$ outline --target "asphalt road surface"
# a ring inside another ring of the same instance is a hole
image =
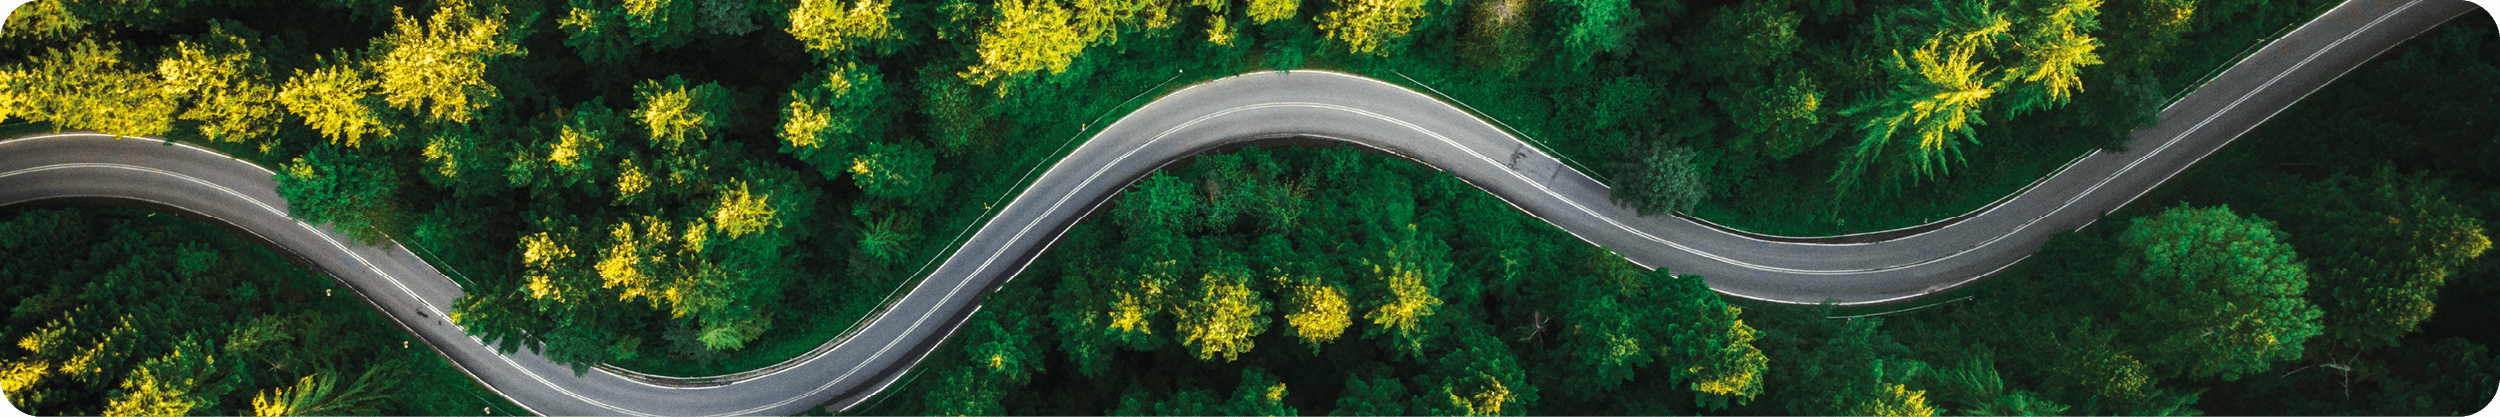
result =
[[[1375,80],[1328,72],[1254,73],[1202,83],[1161,98],[1124,117],[1051,166],[921,282],[852,334],[811,355],[722,383],[700,384],[631,378],[598,369],[582,377],[529,351],[500,356],[443,318],[464,289],[404,248],[356,246],[341,234],[290,219],[267,169],[188,145],[78,133],[35,135],[0,142],[0,205],[64,198],[110,199],[181,211],[230,225],[337,278],[490,388],[540,415],[681,415],[792,414],[821,404],[844,410],[884,389],[944,340],[986,295],[1056,241],[1064,231],[1129,184],[1168,163],[1206,150],[1258,141],[1292,138],[1334,139],[1376,148],[1445,170],[1593,244],[1611,247],[1641,265],[1703,275],[1713,289],[1727,295],[1783,303],[1880,304],[1941,292],[1986,276],[2028,256],[2053,232],[2077,229],[2136,198],[2325,84],[2401,42],[2475,8],[2461,0],[2351,0],[2257,52],[2163,112],[2159,126],[2136,132],[2124,153],[2093,153],[2007,200],[1958,219],[1867,239],[1775,239],[1725,231],[1678,217],[1640,217],[1608,202],[1608,189],[1533,147],[1435,98]]]

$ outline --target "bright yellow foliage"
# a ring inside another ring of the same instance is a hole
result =
[[[1423,8],[1427,0],[1339,0],[1339,9],[1323,15],[1318,19],[1319,27],[1332,39],[1346,42],[1353,53],[1384,55],[1388,52],[1381,48],[1396,39],[1406,36],[1418,20],[1426,14]],[[1255,16],[1258,6],[1254,5],[1252,10]]]
[[[1234,33],[1229,26],[1229,21],[1223,17],[1219,15],[1209,17],[1210,27],[1207,32],[1209,43],[1227,46],[1233,46],[1234,38]]]
[[[1958,47],[1948,56],[1940,57],[1937,51],[1940,42],[1931,39],[1925,47],[1913,51],[1912,55],[1915,65],[1900,58],[1897,50],[1893,62],[1895,66],[1922,76],[1928,88],[1917,100],[1908,103],[1908,123],[1918,126],[1920,149],[1929,152],[1940,151],[1944,146],[1945,136],[1970,124],[1981,104],[1995,92],[1993,86],[1984,85],[1978,75],[1982,67],[1971,60],[1974,49],[1967,47]]]
[[[522,244],[524,251],[524,265],[526,266],[525,285],[533,298],[548,299],[560,302],[567,300],[548,274],[552,270],[563,268],[575,256],[571,249],[556,242],[556,237],[548,232],[539,232],[524,237]]]
[[[68,375],[81,382],[94,383],[105,377],[103,368],[115,359],[124,355],[124,348],[113,346],[115,340],[135,340],[137,330],[126,315],[118,319],[119,324],[78,352],[60,368],[60,373]]]
[[[897,38],[901,33],[894,30],[889,21],[890,0],[860,0],[845,8],[843,0],[801,0],[797,8],[791,10],[789,33],[804,43],[807,49],[826,55],[842,53],[864,41]]]
[[[717,90],[715,86],[688,87],[673,76],[666,81],[650,80],[635,88],[635,94],[642,107],[634,112],[635,117],[643,123],[654,144],[667,149],[677,149],[690,140],[707,140],[710,129],[721,124],[710,108],[698,108],[698,99],[711,99]]]
[[[154,371],[142,366],[121,383],[122,394],[110,400],[104,413],[110,416],[170,416],[187,415],[196,404],[185,398],[186,390],[191,384],[184,384],[180,387],[172,386],[176,381],[160,381]]]
[[[723,233],[732,238],[741,237],[763,231],[766,227],[776,227],[775,213],[770,204],[770,195],[759,196],[749,191],[747,182],[735,180],[736,188],[727,189],[720,193],[711,217],[714,230]]]
[[[213,384],[218,375],[225,371],[201,344],[187,336],[170,354],[145,361],[120,383],[117,395],[108,402],[105,414],[115,416],[163,416],[188,414],[203,398],[214,403],[214,397],[194,392],[206,384]]]
[[[426,146],[421,150],[421,156],[429,163],[435,164],[437,172],[441,175],[448,178],[456,178],[461,171],[457,156],[465,153],[469,150],[466,144],[449,135],[436,135],[428,139]]]
[[[378,43],[387,48],[374,64],[386,102],[393,108],[423,112],[430,120],[465,123],[490,100],[500,97],[496,87],[484,80],[488,64],[497,58],[527,54],[505,35],[508,31],[503,20],[504,10],[497,6],[475,11],[467,0],[444,0],[435,14],[423,22],[406,16],[400,9],[394,8],[395,29]]]
[[[1264,23],[1297,17],[1300,0],[1249,0],[1248,14],[1255,23]]]
[[[1168,296],[1166,286],[1175,281],[1173,275],[1180,268],[1176,261],[1161,261],[1149,265],[1143,273],[1139,274],[1135,286],[1115,290],[1119,299],[1114,302],[1113,311],[1108,313],[1111,319],[1110,328],[1122,333],[1152,335],[1150,314],[1162,310]]]
[[[1152,308],[1148,306],[1137,296],[1124,292],[1117,295],[1121,298],[1114,303],[1114,311],[1110,312],[1111,320],[1110,327],[1124,333],[1138,333],[1151,334],[1151,324],[1146,316],[1152,312]]]
[[[1315,347],[1322,343],[1333,341],[1351,324],[1348,315],[1349,308],[1343,291],[1335,287],[1310,283],[1292,285],[1296,298],[1296,309],[1286,316],[1288,323],[1305,342]]]
[[[616,183],[618,194],[617,200],[621,202],[638,196],[652,185],[651,181],[634,160],[628,158],[620,163],[619,177]]]
[[[832,109],[823,107],[810,98],[797,91],[792,91],[788,105],[789,116],[782,126],[781,138],[787,143],[797,148],[815,148],[822,145],[820,133],[834,128]],[[848,95],[852,88],[849,74],[852,68],[846,68],[841,71],[829,71],[824,88],[836,96]]]
[[[309,73],[300,70],[281,88],[277,98],[278,102],[332,142],[352,147],[358,147],[364,137],[371,136],[391,137],[393,132],[383,126],[378,114],[361,102],[377,85],[361,66],[351,63],[320,67]]]
[[[175,55],[159,62],[157,74],[165,80],[164,89],[167,96],[191,98],[194,104],[180,118],[201,122],[198,133],[213,140],[237,142],[272,131],[277,123],[276,88],[259,79],[259,74],[246,72],[258,69],[259,59],[246,52],[216,53],[200,42],[182,41],[176,45]],[[212,27],[210,38],[217,42],[232,42],[231,48],[243,48],[250,41],[224,33],[222,28]]]
[[[1882,384],[1878,397],[1860,403],[1851,410],[1851,414],[1865,416],[1933,416],[1937,414],[1937,410],[1927,404],[1923,396],[1924,391],[1907,390],[1906,386],[1898,384]]]
[[[1089,33],[1075,21],[1076,12],[1055,0],[1002,0],[997,3],[999,14],[979,36],[976,49],[981,62],[959,74],[977,85],[985,85],[996,79],[1021,75],[1046,69],[1055,74],[1063,71],[1083,49],[1097,39],[1098,33]]]
[[[1180,312],[1178,319],[1183,344],[1198,347],[1198,355],[1203,360],[1209,360],[1220,353],[1227,362],[1237,359],[1238,355],[1254,348],[1253,337],[1266,331],[1267,320],[1264,315],[1268,307],[1257,292],[1246,285],[1246,277],[1228,276],[1218,273],[1211,273],[1201,279],[1203,287],[1199,299],[1191,301]]]
[[[29,334],[17,342],[17,346],[32,355],[47,356],[52,352],[67,346],[69,341],[62,339],[74,325],[76,315],[78,311],[84,311],[82,307],[58,319],[48,322],[38,330]]]
[[[2033,41],[2025,51],[2024,59],[2014,72],[2007,73],[2009,77],[2020,77],[2021,81],[2039,84],[2046,92],[2046,98],[2049,103],[2062,104],[2069,101],[2073,92],[2083,91],[2079,73],[2082,68],[2103,63],[2095,52],[2101,43],[2089,35],[2069,28],[2054,36]]]
[[[560,130],[558,140],[552,147],[547,160],[560,171],[566,170],[577,165],[582,155],[592,153],[603,147],[603,143],[589,132],[584,132],[581,127],[566,123]]]
[[[1725,397],[1741,397],[1748,400],[1760,394],[1763,390],[1762,372],[1767,369],[1768,357],[1750,343],[1757,337],[1754,329],[1746,325],[1740,320],[1734,320],[1727,330],[1727,342],[1719,348],[1709,366],[1695,366],[1685,369],[1686,373],[1693,375],[1693,382],[1688,386],[1692,391]],[[1723,310],[1727,317],[1736,317],[1742,312],[1737,306],[1728,306]]]
[[[1396,333],[1408,340],[1413,340],[1425,318],[1433,315],[1442,301],[1426,287],[1421,272],[1406,264],[1399,264],[1386,270],[1376,265],[1374,270],[1392,291],[1392,298],[1364,316],[1376,325]]]
[[[65,50],[49,48],[30,71],[10,67],[0,79],[5,94],[0,96],[0,115],[35,121],[51,121],[61,128],[88,129],[118,135],[160,135],[172,128],[178,105],[146,70],[133,70],[122,60],[118,49],[110,43],[100,44],[92,40],[83,40]]]
[[[51,364],[40,361],[0,363],[0,392],[5,392],[8,396],[18,398],[25,398],[26,389],[41,381],[43,377],[51,373]]]
[[[655,248],[667,244],[672,235],[668,223],[652,216],[641,216],[640,222],[644,224],[641,234],[636,233],[631,221],[617,223],[610,231],[611,242],[595,267],[604,282],[603,288],[623,288],[619,294],[620,301],[643,298],[657,306],[660,301],[654,279],[645,273],[643,269],[663,265],[664,259]]]

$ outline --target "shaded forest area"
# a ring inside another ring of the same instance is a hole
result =
[[[274,169],[296,217],[419,248],[470,285],[453,318],[502,350],[539,349],[582,372],[599,363],[665,375],[702,376],[752,369],[797,356],[839,334],[917,276],[1036,168],[1138,101],[1202,80],[1258,69],[1334,68],[1444,92],[1614,182],[1619,200],[1651,212],[1685,211],[1760,232],[1809,234],[1889,228],[1977,208],[2090,148],[2113,144],[2175,92],[2272,31],[2315,15],[2327,1],[2187,0],[1436,1],[1432,0],[797,0],[317,0],[301,3],[224,0],[42,0],[12,14],[0,48],[0,119],[200,143]],[[1709,312],[1718,302],[1665,273],[1631,274],[1538,223],[1512,232],[1551,249],[1528,249],[1444,229],[1368,223],[1357,240],[1322,240],[1297,226],[1254,225],[1258,204],[1304,207],[1287,218],[1351,218],[1380,209],[1308,195],[1351,187],[1407,187],[1423,212],[1491,198],[1405,168],[1342,168],[1399,184],[1334,185],[1309,182],[1246,200],[1165,208],[1094,231],[1095,246],[1119,248],[1134,221],[1167,222],[1150,235],[1179,246],[1154,252],[1167,266],[1100,261],[1108,271],[1165,274],[1126,301],[1132,331],[1191,321],[1210,333],[1160,342],[1133,334],[1085,336],[1086,369],[1144,369],[1133,351],[1240,355],[1260,333],[1228,317],[1286,317],[1286,288],[1342,291],[1349,323],[1373,323],[1379,295],[1397,296],[1409,329],[1318,345],[1356,359],[1391,352],[1364,380],[1304,382],[1298,410],[1328,410],[1330,386],[1362,387],[1380,398],[1464,394],[1477,411],[1606,410],[1591,395],[1645,385],[1690,396],[1639,410],[1835,413],[1879,393],[1907,405],[1927,368],[1951,368],[1961,356],[1923,353],[1857,378],[1863,366],[1771,367],[1744,381],[1745,355],[1694,353],[1745,328],[1723,316],[1617,315],[1621,326],[1665,323],[1720,339],[1666,338],[1649,326],[1610,334],[1607,346],[1642,347],[1576,366],[1613,369],[1601,382],[1547,381],[1564,350],[1601,351],[1591,340],[1565,348],[1551,323],[1568,296],[1488,285],[1585,275],[1624,283],[1610,302]],[[1892,327],[1824,320],[1788,308],[1752,308],[1767,356],[1844,362],[1888,356]],[[1136,410],[1225,392],[1226,379],[1183,391],[1138,393]],[[1279,150],[1259,181],[1291,182],[1317,158]],[[1781,384],[1826,375],[1849,384],[1791,402]],[[1282,254],[1332,257],[1298,267],[1309,285],[1273,282]],[[1640,377],[1636,360],[1698,365],[1705,355],[1729,366]],[[1309,379],[1285,364],[1222,371],[1263,382]],[[1461,276],[1492,256],[1546,275]],[[1426,340],[1530,340],[1456,355]],[[2078,412],[2127,409],[2057,392],[2033,391]],[[2013,385],[2045,390],[2038,371],[2011,371]],[[1141,279],[1105,274],[1082,281],[1103,289]],[[1027,372],[1017,377],[1072,382],[1092,376]],[[1261,247],[1259,229],[1286,236],[1285,248]],[[1060,410],[1115,410],[1083,399]],[[1234,310],[1178,317],[1190,305]],[[2146,386],[2193,384],[2158,374]],[[1449,401],[1398,410],[1457,410]],[[1393,281],[1368,266],[1413,272]]]
[[[11,209],[0,215],[0,271],[0,299],[11,300],[0,338],[13,344],[0,362],[0,384],[15,409],[34,415],[504,415],[527,413],[477,384],[337,281],[297,266],[266,249],[207,222],[135,209]]]

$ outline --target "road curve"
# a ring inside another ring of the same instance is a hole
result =
[[[2091,153],[2021,193],[1959,220],[1874,242],[1833,243],[1749,237],[1674,217],[1641,217],[1608,202],[1606,187],[1486,123],[1429,96],[1371,79],[1328,72],[1254,73],[1199,84],[1158,99],[1116,122],[1047,169],[922,281],[852,335],[771,371],[711,387],[653,384],[598,370],[580,377],[532,352],[500,356],[443,318],[464,289],[404,248],[357,246],[330,228],[310,226],[288,217],[269,170],[195,146],[81,133],[34,135],[0,142],[0,206],[50,199],[98,198],[134,201],[203,216],[234,227],[339,279],[488,387],[535,413],[553,415],[684,415],[791,414],[821,404],[844,410],[895,382],[978,308],[979,298],[1018,272],[1083,216],[1137,179],[1170,162],[1209,149],[1263,140],[1321,137],[1364,145],[1438,167],[1594,244],[1613,248],[1642,265],[1704,275],[1712,288],[1727,295],[1783,303],[1875,304],[1909,299],[1963,285],[2019,261],[2056,231],[2077,229],[2126,204],[2343,73],[2413,36],[2475,8],[2461,0],[2350,0],[2247,58],[2163,112],[2159,126],[2136,132],[2125,153]]]

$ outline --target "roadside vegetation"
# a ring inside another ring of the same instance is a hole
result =
[[[0,299],[8,300],[8,319],[1,327],[0,383],[15,410],[35,415],[506,415],[527,413],[472,380],[339,282],[288,262],[275,253],[208,222],[136,209],[10,208],[0,218],[0,286]]]
[[[471,283],[452,318],[502,350],[539,349],[580,373],[599,363],[663,375],[704,376],[751,370],[794,357],[840,335],[1076,140],[1154,96],[1187,84],[1255,69],[1337,69],[1448,94],[1614,184],[1619,201],[1648,213],[1683,212],[1765,234],[1834,234],[1917,224],[1981,207],[2086,151],[2118,143],[2166,102],[2251,41],[2318,13],[2328,0],[318,0],[297,2],[39,0],[16,12],[0,35],[0,119],[196,142],[279,171],[293,214],[375,241],[394,239]],[[1339,392],[1364,392],[1376,413],[1654,412],[1806,413],[1969,411],[1981,400],[1948,399],[1931,376],[1982,355],[1919,344],[1936,334],[1876,320],[1827,321],[1801,308],[1742,308],[1760,333],[1737,343],[1743,317],[1669,272],[1628,270],[1616,259],[1427,170],[1338,151],[1241,152],[1147,180],[1122,208],[1060,246],[1118,251],[1127,258],[1078,260],[1091,254],[1050,253],[997,297],[995,309],[1065,315],[1102,308],[1100,322],[983,313],[963,337],[1028,337],[1037,348],[1006,343],[985,364],[1002,375],[929,369],[913,387],[978,387],[917,411],[1207,411],[1162,406],[1253,393],[1307,412],[1340,409]],[[2070,413],[2186,410],[2209,381],[2325,364],[2320,340],[2393,340],[2433,333],[2387,329],[2430,308],[2346,322],[2356,305],[2267,277],[2280,307],[2268,331],[2278,346],[2194,374],[2103,375],[2137,383],[2124,403],[2052,377],[2045,368],[1999,364],[2030,398],[2075,408]],[[2295,218],[2250,201],[2195,201],[2181,221],[2130,211],[2099,225],[2103,238],[2134,217],[2276,232],[2290,263],[2343,259],[2358,266],[2433,250],[2363,245],[2368,255],[2312,249],[2319,218]],[[2138,351],[2176,321],[2104,318],[2109,362],[2120,356],[2164,365],[2187,353]],[[2450,30],[2460,54],[2426,61],[2424,74],[2490,64],[2489,26]],[[1304,346],[1366,379],[1319,378],[1287,364],[1265,364]],[[1300,311],[1332,294],[1344,300],[1338,339],[1285,339],[1305,326],[1336,327],[1324,313]],[[2389,112],[2381,124],[2423,130],[2491,122],[2457,111],[2451,120]],[[2481,165],[2402,166],[2395,175],[2462,176]],[[1129,373],[1168,373],[1175,385],[1100,387]],[[1512,219],[1509,231],[1470,229],[1437,215]],[[1746,368],[1738,345],[1799,365]],[[1609,402],[1606,393],[1675,392],[1657,404]],[[1606,298],[1556,280],[1602,280],[1622,288]],[[2304,182],[2365,169],[2283,168]],[[2376,160],[2491,161],[2424,151]],[[1600,299],[1650,309],[1591,317]],[[2479,258],[2414,271],[2490,271]],[[1904,317],[1900,321],[1981,308],[1987,301]],[[2478,213],[2492,198],[2451,190]],[[1321,170],[1385,183],[1330,183]],[[1045,397],[1009,386],[1076,391]]]

